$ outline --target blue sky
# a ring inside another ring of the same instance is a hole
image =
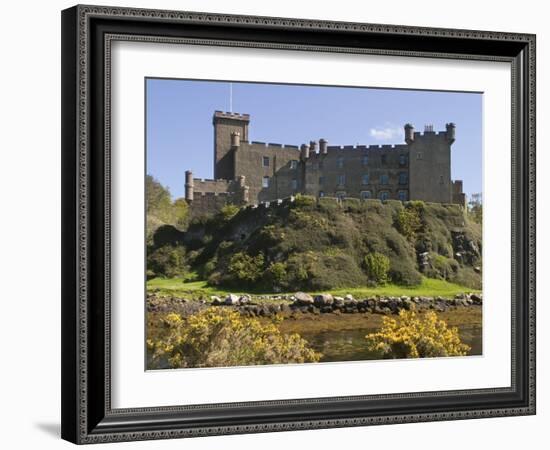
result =
[[[433,124],[435,131],[444,130],[447,122],[456,122],[456,140],[452,147],[452,178],[464,180],[464,190],[468,195],[482,191],[482,94],[470,93],[385,89],[245,83],[233,82],[233,112],[251,114],[249,140],[298,145],[322,138],[328,139],[329,145],[343,145],[398,144],[403,142],[403,125],[410,121],[418,131],[423,131],[425,124]],[[160,79],[146,79],[147,159],[147,172],[168,187],[174,199],[184,195],[184,174],[189,168],[197,178],[213,178],[213,136],[212,115],[215,110],[230,111],[230,82]]]

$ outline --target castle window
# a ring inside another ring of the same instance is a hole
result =
[[[344,164],[344,158],[341,156],[340,155],[337,159],[337,167],[339,168],[343,168]]]
[[[383,185],[387,185],[389,182],[389,178],[387,174],[382,174],[380,178],[380,184]]]
[[[362,177],[362,184],[364,185],[368,185],[369,183],[369,176],[368,174],[364,174]]]
[[[363,155],[362,158],[362,162],[363,166],[367,166],[368,164],[368,155]]]
[[[269,157],[265,156],[263,156],[262,161],[263,168],[264,167],[269,167]]]
[[[407,191],[405,190],[400,190],[398,193],[398,197],[400,201],[407,201],[408,199]]]
[[[296,160],[291,160],[290,163],[290,168],[292,169],[296,169],[298,164],[298,161]]]
[[[390,194],[386,191],[381,191],[383,192],[380,192],[379,196],[380,200],[384,201],[388,199],[389,195]]]
[[[407,155],[405,154],[401,154],[399,157],[399,164],[402,166],[406,166],[407,164]]]
[[[298,188],[298,183],[297,179],[292,179],[291,185],[292,183],[292,189],[295,190]]]
[[[386,164],[387,162],[387,155],[383,154],[382,156],[381,154],[381,164]]]
[[[324,191],[319,191],[319,197],[321,198],[325,196]]]
[[[444,184],[444,180],[443,175],[440,175],[439,184]]]
[[[371,197],[371,191],[361,191],[361,198],[364,199],[370,199]]]
[[[417,160],[422,160],[423,158],[423,153],[421,152],[417,152],[416,157]]]
[[[408,183],[408,175],[406,172],[402,172],[400,173],[399,174],[399,184],[404,185]]]
[[[339,175],[338,178],[338,185],[345,185],[345,175]]]
[[[269,178],[268,176],[264,176],[262,180],[262,187],[264,188],[268,188],[269,186]]]
[[[323,185],[325,180],[324,181],[324,176],[320,176],[318,180],[319,185]]]

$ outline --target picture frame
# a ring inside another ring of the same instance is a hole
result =
[[[534,35],[526,34],[280,18],[77,5],[62,12],[62,424],[62,438],[78,444],[265,432],[523,415],[535,414],[535,39]],[[511,66],[511,212],[511,302],[510,385],[473,389],[388,393],[366,395],[296,398],[218,403],[116,408],[112,406],[112,376],[116,365],[111,352],[111,340],[116,324],[112,323],[111,272],[111,204],[110,187],[115,173],[111,172],[111,46],[116,40],[176,45],[182,40],[193,45],[287,50],[408,57],[416,59],[431,58],[453,61],[500,61]]]

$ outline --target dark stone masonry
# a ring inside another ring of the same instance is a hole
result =
[[[300,194],[322,197],[391,200],[420,200],[428,202],[460,204],[464,206],[466,200],[461,180],[451,180],[451,146],[455,140],[455,124],[447,123],[445,131],[435,132],[431,126],[427,126],[423,133],[415,131],[411,124],[404,125],[404,144],[382,145],[330,146],[324,138],[299,146],[249,141],[250,115],[217,111],[213,115],[214,135],[214,180],[195,179],[191,170],[186,171],[185,186],[185,198],[191,206],[192,216],[215,212],[227,204],[244,205],[268,202]]]

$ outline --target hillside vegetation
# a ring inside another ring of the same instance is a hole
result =
[[[481,226],[469,220],[458,206],[409,202],[368,200],[364,201],[347,200],[340,204],[331,199],[317,199],[299,195],[294,202],[287,201],[268,207],[246,208],[226,207],[217,215],[194,220],[184,232],[171,225],[161,225],[152,232],[148,245],[148,277],[186,277],[190,273],[196,273],[211,286],[244,289],[288,292],[297,290],[318,291],[331,289],[375,286],[390,283],[410,287],[420,285],[424,277],[444,280],[475,289],[481,289]]]

